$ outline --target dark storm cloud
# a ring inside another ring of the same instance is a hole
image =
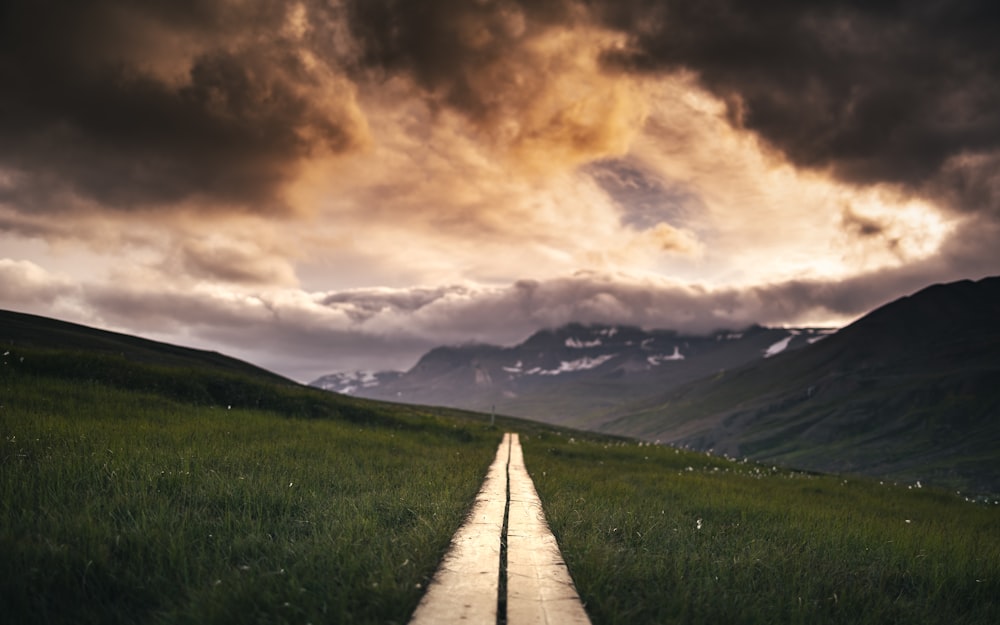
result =
[[[348,0],[351,30],[361,45],[363,64],[391,73],[409,74],[423,88],[474,117],[485,117],[493,114],[504,90],[515,87],[514,83],[492,85],[486,90],[477,80],[485,69],[503,60],[526,34],[531,35],[554,24],[566,25],[574,14],[572,0],[502,0],[494,2],[471,2],[467,0]]]
[[[955,208],[1000,210],[994,166],[1000,143],[1000,49],[995,40],[1000,28],[1000,5],[992,0],[883,2],[835,0],[742,3],[731,0],[708,0],[701,2],[627,0],[623,2],[592,2],[598,14],[611,26],[632,33],[630,49],[605,53],[609,66],[636,71],[694,70],[704,85],[726,101],[731,120],[757,133],[799,165],[830,169],[843,180],[862,184],[885,182],[948,199]]]
[[[338,81],[322,58],[310,65],[299,51],[323,49],[287,34],[285,4],[264,2],[224,3],[201,1],[135,3],[126,0],[54,1],[10,0],[0,12],[0,168],[14,172],[15,183],[3,187],[0,201],[23,208],[66,206],[70,197],[118,208],[171,204],[194,198],[266,212],[285,211],[280,191],[302,160],[318,152],[342,152],[353,147],[364,129],[351,110],[349,84]],[[318,18],[311,23],[317,42],[331,36],[332,23]]]

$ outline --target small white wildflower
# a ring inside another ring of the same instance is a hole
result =
[[[291,488],[293,486],[294,482],[289,482],[288,487]]]
[[[696,521],[696,529],[698,530],[702,529],[702,519],[700,518],[699,517]]]

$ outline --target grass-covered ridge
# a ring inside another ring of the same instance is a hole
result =
[[[610,444],[604,441],[546,435],[522,438],[526,464],[580,593],[595,624],[686,623],[908,623],[989,624],[1000,620],[1000,506],[969,502],[953,493],[875,481],[787,471],[660,447]]]
[[[776,469],[693,453],[566,431],[498,417],[495,429],[482,414],[380,403],[339,396],[240,368],[221,355],[207,358],[180,350],[160,362],[155,344],[142,354],[17,341],[0,346],[0,619],[5,623],[406,623],[480,485],[503,431],[517,431],[547,515],[594,623],[996,623],[1000,614],[1000,506],[967,502],[950,492]]]
[[[215,352],[179,346],[36,315],[0,309],[0,345],[6,350],[17,348],[37,348],[86,353],[90,355],[105,355],[116,356],[136,363],[163,365],[178,368],[198,369],[232,373],[267,381],[290,383],[287,379],[249,363]]]
[[[113,356],[7,348],[0,379],[0,614],[11,623],[208,623],[405,622],[478,489],[501,433],[456,412],[445,418],[428,411],[342,399],[320,391],[268,382],[234,373],[130,363]]]

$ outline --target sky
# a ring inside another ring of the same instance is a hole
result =
[[[1000,274],[1000,6],[993,0],[804,1],[668,0],[88,0],[6,0],[0,7],[0,306],[236,356],[303,382],[336,370],[408,368],[432,346],[473,342],[515,345],[537,330],[572,322],[625,324],[698,333],[749,326],[842,326],[884,303],[931,284]]]

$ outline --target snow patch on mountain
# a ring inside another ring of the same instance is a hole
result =
[[[549,370],[544,370],[540,368],[535,368],[528,372],[529,374],[536,372],[540,375],[559,375],[563,373],[593,369],[614,357],[614,354],[604,354],[592,358],[586,357],[571,361],[561,361],[558,368]]]
[[[791,331],[789,335],[768,347],[764,352],[763,357],[768,358],[772,357],[784,351],[789,345],[790,341],[799,333],[796,331]]]
[[[514,366],[502,366],[503,370],[508,373],[517,374],[523,373],[523,362],[519,359]]]
[[[595,339],[591,341],[582,341],[573,337],[571,337],[566,339],[565,346],[569,348],[579,349],[597,347],[602,345],[602,342],[600,338]]]
[[[655,366],[668,361],[677,361],[684,360],[685,356],[680,353],[679,346],[674,346],[674,350],[672,354],[665,354],[649,356],[647,358],[647,362],[651,365]]]
[[[523,367],[523,362],[519,360],[514,366],[502,366],[503,371],[515,375],[531,375],[554,376],[569,372],[583,371],[595,368],[613,358],[615,354],[606,354],[593,357],[585,357],[570,361],[560,361],[560,365],[554,369],[545,369],[539,366],[526,370]]]
[[[344,394],[352,394],[361,389],[367,389],[379,386],[380,382],[375,371],[363,371],[345,372],[325,376],[316,382],[314,384],[325,390],[332,391]]]

